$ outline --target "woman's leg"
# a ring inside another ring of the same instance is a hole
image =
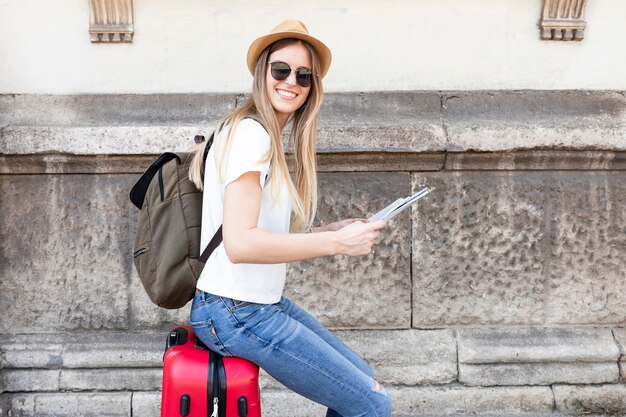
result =
[[[259,365],[281,383],[296,392],[335,411],[329,411],[330,415],[349,417],[389,417],[391,413],[391,403],[385,391],[372,378],[305,325],[290,316],[280,304],[266,305],[236,302],[226,298],[212,297],[193,304],[191,321],[199,337],[211,348],[215,347],[220,351],[245,358]]]
[[[279,303],[291,317],[306,326],[356,366],[367,375],[372,376],[373,372],[368,363],[359,355],[339,339],[316,319],[306,311],[290,300],[286,297],[282,297]],[[342,417],[336,411],[329,408],[326,417]],[[383,389],[381,385],[378,385],[379,389]]]
[[[339,339],[316,319],[303,309],[286,297],[282,297],[279,303],[285,310],[288,315],[301,323],[311,330],[336,350],[349,360],[363,372],[370,376],[373,376],[373,371],[367,362],[359,355]]]

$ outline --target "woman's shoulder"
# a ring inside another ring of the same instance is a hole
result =
[[[269,137],[269,135],[266,128],[262,125],[260,121],[253,117],[244,117],[239,123],[236,128],[236,132],[239,133],[239,129],[240,130],[245,133],[260,135]]]

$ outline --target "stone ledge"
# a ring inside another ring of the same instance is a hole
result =
[[[553,416],[554,398],[550,387],[469,388],[460,386],[445,386],[441,387],[388,387],[387,390],[394,405],[394,416],[461,415],[522,415],[527,416],[549,415]],[[0,395],[0,416],[17,415],[25,417],[47,415],[65,416],[84,415],[99,415],[149,417],[157,417],[160,412],[160,392],[156,391],[141,392],[98,393],[4,394]],[[324,415],[325,408],[288,390],[265,390],[261,391],[263,417],[303,417]],[[88,401],[94,404],[84,411],[78,407]]]
[[[152,390],[160,387],[163,352],[166,334],[128,333],[59,333],[52,335],[0,335],[2,385],[7,392],[68,390],[73,391],[106,390]],[[370,362],[379,380],[385,383],[410,385],[447,383],[457,379],[456,344],[452,330],[430,331],[406,330],[360,331],[336,331],[337,336],[362,355]],[[278,387],[281,385],[262,372],[261,387]]]
[[[459,354],[459,363],[464,364],[528,363],[579,363],[617,362],[619,355],[619,350],[613,337],[611,329],[605,328],[584,328],[580,329],[554,328],[525,328],[521,329],[475,329],[459,330],[458,334]]]
[[[410,153],[394,152],[338,153],[317,153],[317,172],[391,172],[462,171],[611,171],[626,170],[626,152],[537,150],[529,151],[477,153],[473,152],[461,153]],[[81,155],[59,154],[30,154],[26,155],[0,155],[0,174],[18,175],[41,174],[140,174],[156,159],[157,155]],[[288,164],[292,165],[292,158],[288,154],[287,159]]]
[[[610,329],[561,329],[529,328],[513,330],[461,330],[458,335],[459,357],[459,381],[470,386],[547,385],[558,383],[598,384],[603,383],[616,383],[619,379],[619,370],[618,366],[619,352]]]
[[[114,416],[127,417],[131,416],[131,410],[132,392],[116,392],[114,393],[72,393],[36,394],[0,394],[0,417],[16,416],[27,417],[58,416],[80,416],[89,417]],[[152,416],[158,417],[158,414]]]
[[[166,334],[144,333],[92,332],[84,333],[24,334],[6,334],[0,335],[0,368],[9,369],[28,369],[41,368],[45,369],[76,368],[86,368],[90,369],[105,368],[161,367],[165,344]]]
[[[556,149],[606,149],[623,150],[626,145],[626,96],[621,92],[556,91],[488,91],[480,92],[442,93],[443,116],[449,141],[447,151],[494,151],[548,147]]]
[[[622,416],[626,415],[626,385],[622,384],[615,384],[611,385],[589,386],[555,385],[553,388],[557,409],[564,414],[573,415],[599,415]]]
[[[546,91],[499,91],[495,92],[395,92],[327,94],[320,125],[318,151],[323,152],[377,152],[381,150],[396,152],[458,152],[479,151],[498,152],[535,149],[626,151],[626,98],[622,92]],[[210,132],[222,115],[234,108],[237,95],[186,94],[156,95],[0,96],[0,154],[66,153],[88,155],[109,154],[137,155],[187,149],[194,134]]]
[[[571,384],[594,384],[615,383],[619,382],[619,371],[617,363],[534,363],[530,364],[517,364],[459,365],[459,382],[468,386],[504,386],[551,385],[556,383]]]

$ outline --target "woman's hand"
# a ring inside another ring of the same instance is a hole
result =
[[[386,222],[382,220],[371,222],[363,222],[358,220],[354,220],[334,232],[338,250],[337,254],[341,254],[351,256],[360,256],[370,254],[375,239],[380,235],[380,229],[386,226]],[[336,222],[340,224],[342,222]]]
[[[352,223],[359,221],[365,223],[369,220],[362,218],[357,219],[346,219],[336,222],[331,223],[321,227],[313,228],[312,231],[315,232],[333,231],[337,231]]]

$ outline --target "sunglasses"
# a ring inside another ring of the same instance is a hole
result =
[[[274,79],[278,81],[283,81],[287,79],[290,75],[292,71],[291,67],[287,63],[280,61],[269,62],[271,66],[271,74]],[[304,88],[310,87],[312,83],[312,70],[305,67],[301,67],[295,70],[296,77],[296,83],[300,86]]]

